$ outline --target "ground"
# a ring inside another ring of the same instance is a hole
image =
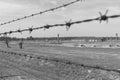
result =
[[[47,44],[39,42],[31,42],[27,41],[25,42],[24,43],[24,47],[23,49],[19,49],[18,42],[11,42],[10,44],[11,48],[6,48],[6,46],[4,42],[0,42],[0,71],[1,79],[10,80],[120,80],[120,75],[119,70],[117,73],[116,71],[120,69],[120,62],[119,64],[120,58],[120,49],[118,48],[87,48],[69,47],[65,47],[57,45],[52,44]]]

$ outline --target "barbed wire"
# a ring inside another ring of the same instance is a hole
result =
[[[4,79],[5,80],[7,78],[16,77],[20,75],[11,75],[5,76],[1,75],[0,78],[0,79]]]
[[[20,29],[14,31],[10,31],[2,33],[0,33],[0,35],[6,35],[16,33],[21,33],[25,31],[29,31],[31,34],[34,30],[43,29],[48,29],[52,27],[65,26],[66,26],[66,28],[68,31],[73,24],[78,24],[87,22],[96,21],[94,20],[98,21],[96,20],[100,21],[100,23],[103,21],[107,21],[108,23],[108,19],[111,18],[116,18],[120,17],[120,15],[115,15],[107,16],[108,9],[104,15],[101,14],[103,13],[100,13],[100,17],[95,18],[91,19],[87,19],[79,21],[72,22],[72,20],[69,21],[62,24],[56,24],[50,25],[46,25],[39,27],[33,28],[33,25],[31,28],[25,29],[20,30]]]
[[[40,56],[32,54],[26,54],[14,52],[4,51],[6,50],[0,50],[1,53],[9,54],[15,56],[17,55],[21,57],[29,58],[29,60],[34,58],[35,59],[41,60],[50,61],[58,62],[59,64],[59,62],[62,63],[68,64],[71,65],[73,64],[76,65],[83,67],[92,68],[101,70],[110,71],[111,73],[111,71],[115,72],[120,73],[120,70],[108,68],[103,66],[97,65],[92,65],[94,66],[82,64],[74,62],[70,60],[68,60],[57,58],[52,57]]]
[[[39,13],[36,13],[26,16],[19,18],[17,18],[17,19],[6,22],[0,24],[0,26],[12,23],[18,21],[32,17],[38,15],[52,11],[54,11],[63,7],[66,7],[80,1],[85,1],[83,0],[77,0],[70,2],[71,3],[64,4],[60,6],[46,10],[38,12]]]

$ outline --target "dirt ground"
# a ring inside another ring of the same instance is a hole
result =
[[[10,80],[120,80],[120,75],[118,72],[110,71],[110,70],[111,69],[116,70],[120,69],[120,49],[116,49],[106,48],[107,49],[101,48],[83,48],[71,47],[67,47],[47,45],[43,43],[35,42],[25,42],[24,45],[23,49],[19,49],[18,42],[11,42],[10,44],[11,48],[6,48],[6,45],[2,42],[0,42],[0,77],[1,79]],[[110,69],[108,70],[105,70],[98,67],[98,66],[108,69]],[[91,67],[91,66],[95,66],[96,67]]]

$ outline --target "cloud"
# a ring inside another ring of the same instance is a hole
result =
[[[3,12],[7,12],[20,9],[22,8],[22,6],[17,4],[8,3],[4,2],[0,2],[0,8],[1,14]]]
[[[18,17],[23,14],[25,13],[21,12],[22,10],[23,12],[23,8],[26,8],[18,4],[10,3],[0,1],[0,12],[1,10],[0,15],[0,21],[1,23],[4,22],[14,19],[17,17]],[[22,14],[21,15],[21,13],[22,13]]]
[[[31,5],[29,4],[33,5],[35,4],[35,5],[40,3],[41,0],[0,0],[4,2],[17,4],[24,5]]]
[[[118,6],[112,6],[107,8],[109,9],[111,14],[120,14],[120,7]]]
[[[56,0],[51,0],[50,3],[54,4],[52,5],[57,5],[57,1]]]

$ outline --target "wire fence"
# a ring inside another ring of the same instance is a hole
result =
[[[70,21],[60,24],[46,25],[38,27],[32,28],[33,27],[26,29],[24,29],[20,30],[20,29],[13,31],[11,31],[0,33],[0,35],[6,35],[16,33],[21,33],[27,31],[31,32],[30,33],[35,30],[42,29],[48,29],[52,27],[66,26],[66,29],[69,30],[69,29],[72,25],[77,24],[89,22],[94,21],[100,21],[101,24],[101,21],[107,21],[108,23],[108,19],[113,18],[111,19],[120,17],[120,15],[115,15],[107,16],[106,14],[104,15],[100,15],[100,17],[95,18],[91,19],[87,19],[79,21],[74,21],[73,23],[71,19]]]
[[[0,78],[1,79],[6,80],[7,78],[11,78],[19,76],[20,75],[11,75],[5,76],[1,75]]]
[[[120,15],[115,15],[107,16],[108,10],[107,10],[105,14],[103,14],[100,12],[99,11],[100,16],[95,18],[82,20],[78,21],[74,21],[74,22],[71,20],[67,22],[60,24],[46,25],[38,27],[33,28],[33,27],[25,29],[20,30],[20,29],[13,31],[12,30],[7,32],[0,33],[0,35],[6,35],[16,33],[21,33],[26,31],[30,31],[28,32],[31,33],[35,30],[42,29],[48,29],[53,27],[66,26],[66,30],[69,30],[72,25],[77,24],[89,22],[96,21],[100,21],[100,23],[103,21],[107,21],[107,23],[109,19],[118,18],[120,17]],[[75,1],[62,5],[55,8],[50,9],[36,13],[26,16],[25,16],[21,18],[17,18],[17,19],[6,22],[0,24],[1,26],[4,25],[12,23],[18,21],[32,17],[38,15],[52,11],[59,9],[63,7],[66,7],[74,3],[81,1],[84,1],[82,0],[75,0]],[[120,70],[111,69],[105,68],[97,65],[95,66],[91,66],[82,64],[78,64],[84,67],[88,67],[98,69],[109,71],[112,71],[120,73]],[[36,57],[32,56],[33,55],[22,54],[14,52],[10,52],[2,50],[0,50],[1,53],[11,54],[12,55],[17,55],[27,57],[41,59],[41,58],[40,56]],[[43,58],[46,60],[53,60],[57,62],[61,61],[62,60],[55,59]],[[76,64],[69,61],[63,61],[67,64]]]
[[[96,65],[90,66],[92,65],[87,65],[78,63],[68,60],[55,58],[51,57],[53,58],[50,57],[42,56],[31,54],[20,53],[7,51],[3,50],[0,50],[1,53],[9,54],[14,56],[18,56],[22,57],[29,58],[29,60],[34,58],[35,59],[41,60],[42,58],[42,60],[51,61],[57,62],[60,63],[58,62],[67,64],[72,65],[73,64],[74,65],[78,65],[85,68],[85,67],[90,68],[99,69],[100,70],[111,71],[115,72],[120,73],[120,70],[107,68],[102,66]]]
[[[19,18],[6,22],[0,24],[0,26],[12,23],[18,21],[32,17],[38,15],[46,13],[52,11],[54,11],[61,8],[66,7],[80,1],[84,1],[82,0],[76,0],[69,3],[65,4],[64,4],[60,6],[46,10],[35,13],[30,15]]]

